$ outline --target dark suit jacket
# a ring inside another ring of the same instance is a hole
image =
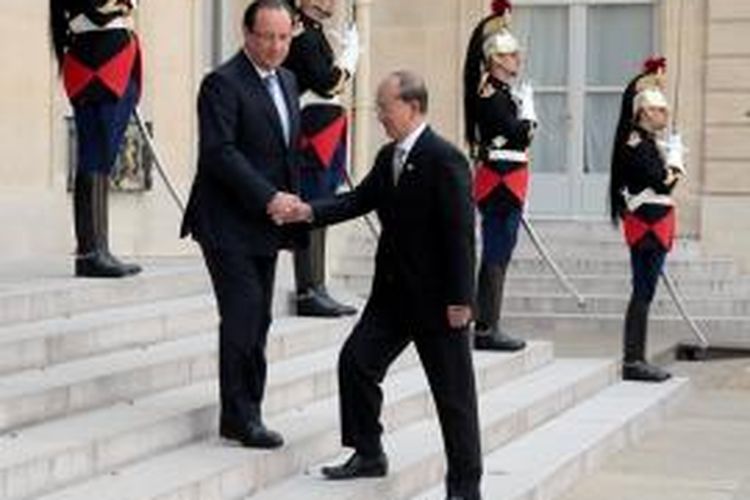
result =
[[[277,71],[290,115],[290,146],[285,143],[280,119],[272,100],[253,65],[242,51],[205,77],[202,83],[198,100],[199,132],[199,155],[197,171],[181,230],[182,237],[190,234],[204,246],[245,251],[257,256],[274,256],[280,247],[289,245],[292,229],[276,227],[266,213],[266,206],[277,191],[298,192],[297,149],[299,138],[299,110],[297,86],[293,74],[280,67]]]
[[[392,162],[395,144],[391,142],[379,151],[373,168],[354,191],[313,203],[315,225],[327,225],[356,217],[376,209],[382,227],[375,259],[375,275],[368,307],[384,307],[410,328],[440,330],[449,328],[445,312],[448,305],[472,305],[474,293],[475,229],[469,165],[461,152],[427,128],[417,140],[407,159],[397,186],[393,185]]]

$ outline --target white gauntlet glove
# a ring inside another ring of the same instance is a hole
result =
[[[528,120],[534,123],[538,122],[534,101],[534,93],[532,85],[527,82],[523,82],[515,91],[515,97],[520,101],[519,119],[524,120]]]
[[[667,167],[675,170],[682,175],[686,174],[684,163],[685,152],[685,147],[683,143],[681,135],[678,133],[671,133],[668,137],[665,144],[666,156],[666,161]]]
[[[353,76],[356,70],[358,60],[360,51],[360,46],[359,35],[357,27],[353,24],[347,31],[344,37],[343,45],[343,49],[338,59],[337,66],[347,71],[350,76]]]

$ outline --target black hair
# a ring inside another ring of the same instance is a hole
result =
[[[465,138],[469,146],[473,148],[479,144],[479,137],[477,111],[479,100],[478,88],[482,74],[484,33],[486,24],[497,17],[497,14],[491,14],[480,21],[471,34],[466,54],[463,71],[464,111]]]
[[[67,11],[67,2],[64,0],[50,0],[50,33],[53,51],[59,66],[61,66],[64,54],[70,43],[70,34],[68,26]]]
[[[624,171],[623,156],[628,138],[637,117],[633,109],[634,102],[637,92],[638,81],[647,73],[640,73],[628,83],[623,93],[621,101],[621,109],[615,132],[613,144],[610,174],[609,193],[609,208],[611,221],[616,225],[625,208],[625,201],[621,191],[624,185]]]
[[[288,13],[291,19],[294,19],[294,8],[285,0],[255,0],[246,7],[243,17],[243,26],[251,32],[255,26],[255,22],[259,11],[263,9],[284,10]]]

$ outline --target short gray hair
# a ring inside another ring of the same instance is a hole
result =
[[[412,71],[406,70],[397,70],[388,76],[395,79],[398,84],[398,95],[401,100],[405,102],[416,102],[419,110],[423,115],[427,112],[429,103],[427,87],[422,77]]]

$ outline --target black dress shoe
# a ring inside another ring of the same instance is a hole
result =
[[[479,350],[506,351],[508,352],[517,351],[525,348],[526,344],[524,340],[515,338],[508,335],[499,330],[494,328],[486,331],[475,331],[473,336],[474,342],[474,349]]]
[[[277,448],[283,445],[284,442],[282,436],[278,433],[268,429],[261,423],[255,423],[246,425],[244,429],[238,429],[222,422],[220,425],[220,437],[241,443],[245,447],[269,449]]]
[[[671,374],[665,370],[657,366],[648,363],[644,361],[636,361],[623,363],[622,374],[624,380],[654,382],[662,382],[671,378]]]
[[[382,477],[387,474],[388,464],[386,455],[383,453],[373,457],[367,457],[355,452],[345,463],[335,466],[326,466],[321,469],[322,474],[328,479],[337,480],[350,479],[364,477]]]
[[[332,298],[328,293],[325,287],[316,287],[315,292],[321,300],[329,306],[337,310],[340,316],[346,316],[353,315],[357,313],[357,309],[355,307],[344,304]]]
[[[326,300],[326,297],[319,293],[313,288],[302,294],[298,295],[297,302],[297,316],[320,317],[340,317],[342,314],[338,307],[330,300]]]
[[[140,267],[136,266],[137,271],[115,260],[105,252],[97,251],[76,258],[75,263],[75,276],[80,277],[105,278],[119,278],[131,275],[140,271]]]
[[[135,275],[141,272],[142,268],[138,264],[130,263],[123,262],[113,255],[107,250],[103,251],[105,258],[115,266],[119,267],[123,272],[126,276]]]

